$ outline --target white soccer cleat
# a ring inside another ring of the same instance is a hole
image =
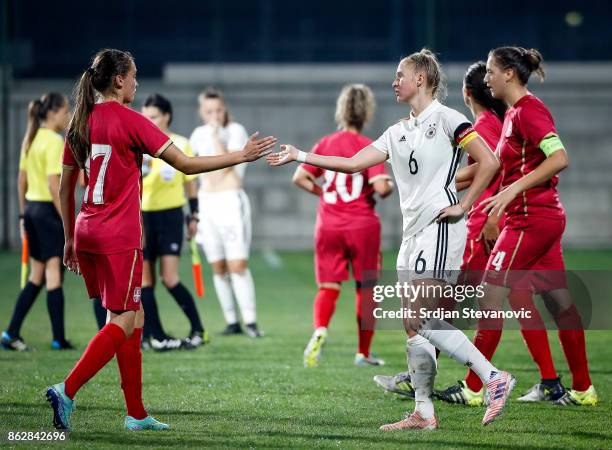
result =
[[[483,427],[493,422],[503,411],[503,409],[516,383],[516,379],[508,372],[500,371],[502,372],[493,373],[486,385],[489,399],[487,409],[482,421]]]

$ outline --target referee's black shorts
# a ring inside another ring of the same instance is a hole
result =
[[[184,216],[182,207],[159,211],[143,212],[143,219],[145,231],[145,245],[143,251],[143,256],[145,260],[154,261],[160,256],[171,255],[180,255],[183,239]]]
[[[29,248],[29,253],[31,257],[39,261],[44,262],[53,257],[63,257],[64,237],[62,222],[61,218],[52,202],[42,201],[27,201],[24,213],[24,227],[27,235]]]

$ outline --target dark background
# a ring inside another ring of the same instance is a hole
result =
[[[353,62],[397,61],[399,57],[425,45],[438,52],[442,61],[470,61],[482,57],[493,47],[505,44],[516,44],[539,48],[548,61],[596,61],[612,59],[612,7],[609,1],[534,1],[518,0],[503,2],[487,0],[454,1],[450,0],[287,1],[272,0],[224,1],[179,0],[175,1],[133,0],[98,2],[77,0],[37,1],[1,0],[3,34],[15,78],[72,77],[83,69],[84,62],[99,48],[112,47],[130,50],[136,57],[140,73],[148,77],[160,77],[163,64],[171,62]]]

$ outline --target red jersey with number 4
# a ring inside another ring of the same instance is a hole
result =
[[[143,153],[158,157],[173,142],[148,119],[139,113],[116,102],[112,101],[95,105],[88,119],[89,135],[91,144],[90,155],[86,162],[85,179],[86,187],[82,205],[76,221],[75,234],[75,249],[81,252],[100,254],[111,254],[133,249],[141,249],[142,224],[140,203],[141,199],[141,165]],[[77,169],[77,165],[69,146],[66,141],[63,157],[63,164]]]
[[[506,112],[501,135],[497,150],[501,163],[501,170],[502,176],[501,189],[505,188],[524,176],[532,172],[545,160],[546,156],[539,146],[544,137],[549,134],[557,134],[552,116],[542,101],[529,93],[520,99]],[[507,225],[522,226],[528,223],[530,217],[565,218],[565,213],[556,187],[559,181],[556,174],[553,178],[527,190],[515,198],[506,209]]]
[[[375,210],[374,190],[372,185],[377,179],[389,178],[383,163],[354,174],[348,174],[326,170],[303,163],[300,167],[317,177],[324,176],[323,193],[320,199],[316,227],[323,227],[327,229],[356,229],[368,227],[380,222]],[[359,134],[345,131],[340,131],[324,137],[313,147],[311,153],[327,156],[338,156],[350,158],[372,142],[369,138]]]
[[[468,214],[468,218],[466,224],[468,232],[467,239],[477,239],[487,219],[487,214],[482,211],[485,205],[481,202],[494,195],[498,192],[501,182],[501,173],[497,173],[490,183],[480,196],[474,203]],[[495,151],[501,134],[502,127],[502,123],[498,117],[492,111],[486,110],[477,117],[473,127],[486,143],[492,151]],[[504,218],[502,217],[498,222],[499,229],[503,228],[503,224]],[[468,154],[468,165],[475,162]]]

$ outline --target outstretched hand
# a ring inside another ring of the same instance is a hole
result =
[[[274,166],[280,166],[296,160],[299,150],[292,145],[288,144],[284,144],[280,146],[281,150],[280,152],[275,153],[268,155],[266,159],[269,165]]]
[[[264,138],[258,139],[257,138],[260,132],[256,132],[250,136],[242,151],[243,151],[245,161],[249,162],[254,161],[264,156],[268,155],[272,152],[272,148],[276,145],[277,139],[272,136],[268,136]]]

